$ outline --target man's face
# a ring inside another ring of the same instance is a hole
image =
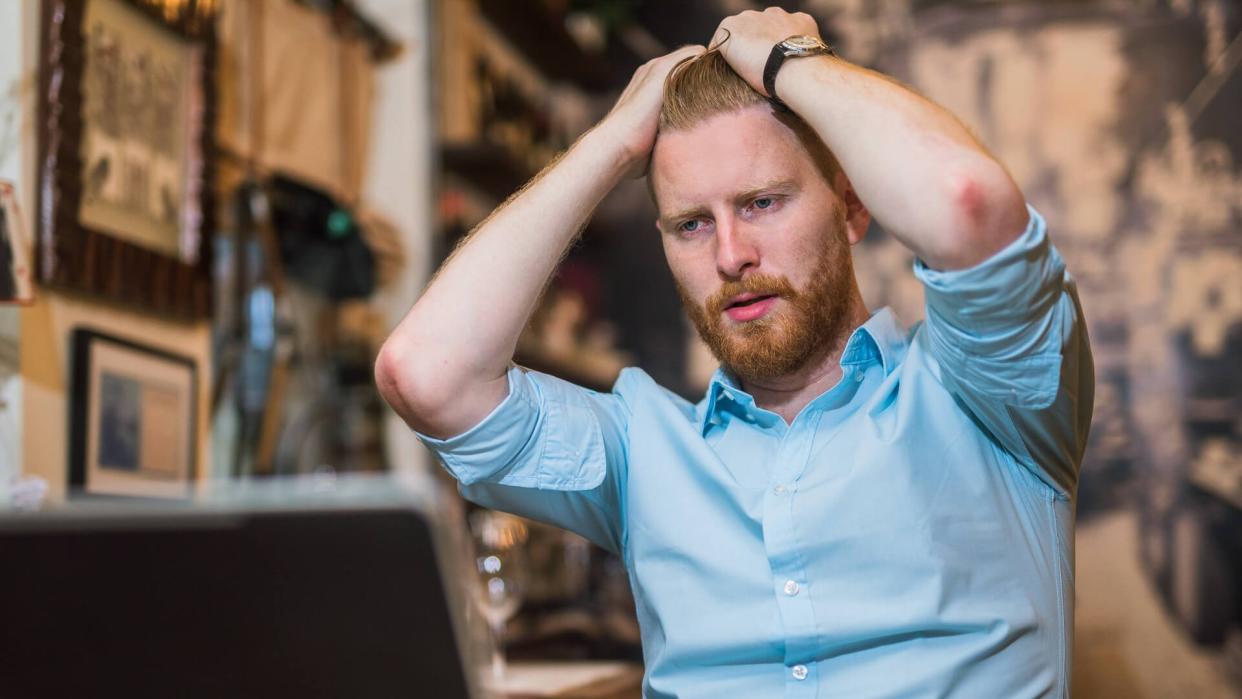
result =
[[[777,378],[795,372],[845,333],[855,286],[849,247],[860,239],[868,221],[864,211],[847,219],[847,203],[838,196],[793,130],[775,119],[765,104],[713,117],[690,129],[660,134],[653,152],[650,177],[660,212],[658,225],[670,268],[689,315],[714,356],[740,376],[751,379]],[[835,180],[840,187],[849,187],[843,175]]]

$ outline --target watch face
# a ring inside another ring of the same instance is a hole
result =
[[[784,47],[798,53],[828,48],[820,39],[810,36],[800,35],[791,37],[781,42]]]

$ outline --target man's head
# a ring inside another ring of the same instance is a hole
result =
[[[700,335],[719,360],[743,378],[761,380],[789,375],[831,348],[849,328],[859,298],[849,248],[863,237],[869,218],[830,151],[807,124],[792,113],[779,113],[728,66],[719,52],[710,51],[681,65],[668,78],[648,183],[660,214],[658,225],[669,265],[684,303]]]

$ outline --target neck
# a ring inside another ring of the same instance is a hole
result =
[[[741,387],[753,396],[758,407],[777,413],[789,424],[810,401],[836,385],[842,377],[840,358],[846,343],[853,332],[870,318],[870,313],[859,296],[851,304],[848,322],[843,324],[843,331],[796,371],[783,376],[759,379],[738,376]]]

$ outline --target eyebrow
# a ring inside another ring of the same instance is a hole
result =
[[[796,187],[795,181],[789,178],[779,178],[748,189],[734,195],[732,200],[736,203],[745,202],[766,192],[791,193]],[[662,228],[668,229],[678,222],[702,215],[710,211],[705,207],[699,206],[682,210],[660,217],[659,222]]]
[[[690,219],[708,212],[704,207],[697,207],[695,208],[682,210],[659,218],[660,227],[665,230],[671,229],[677,222]]]
[[[765,193],[773,192],[783,194],[788,194],[792,192],[796,189],[796,184],[794,180],[789,178],[783,178],[770,181],[750,189],[737,194],[734,198],[735,203],[747,201]]]

